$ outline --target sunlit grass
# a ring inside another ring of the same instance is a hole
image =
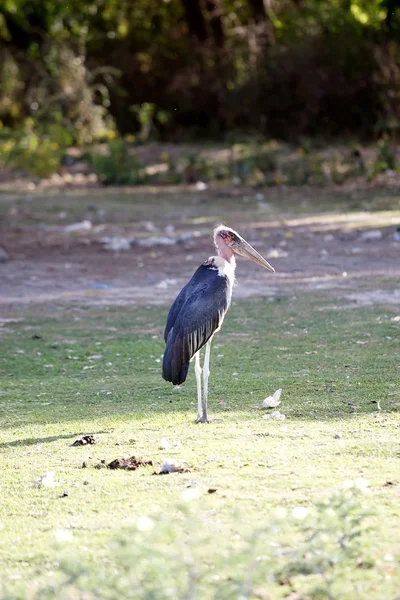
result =
[[[290,296],[235,302],[212,348],[210,387],[210,417],[223,419],[207,425],[195,425],[196,401],[194,375],[190,372],[186,385],[175,389],[161,379],[162,331],[167,309],[124,307],[104,309],[59,306],[56,311],[38,307],[2,330],[0,403],[1,413],[0,454],[1,483],[0,544],[2,570],[11,580],[11,590],[33,576],[39,585],[58,578],[61,557],[88,564],[87,578],[73,580],[79,588],[93,590],[92,582],[113,570],[132,585],[148,573],[154,558],[147,535],[136,531],[137,519],[148,515],[158,524],[153,545],[166,559],[152,576],[161,588],[166,566],[176,561],[174,597],[186,597],[187,551],[198,557],[201,578],[192,584],[202,598],[236,597],[245,581],[252,537],[258,530],[278,526],[280,508],[290,512],[299,505],[315,511],[316,502],[331,498],[346,480],[368,479],[370,492],[360,502],[376,515],[366,518],[374,533],[364,533],[364,544],[373,558],[366,577],[357,573],[357,559],[346,559],[347,579],[328,570],[334,579],[332,597],[355,598],[353,580],[363,580],[357,598],[392,598],[399,584],[395,566],[399,559],[398,452],[400,393],[399,324],[385,307],[359,308],[344,311],[328,309],[331,298],[316,294],[303,297]],[[129,472],[94,468],[100,462],[134,455],[152,459],[155,466]],[[287,418],[283,421],[264,419],[260,402],[278,388],[283,388],[280,410]],[[187,463],[190,472],[165,476],[153,475],[167,455]],[[301,524],[290,517],[276,542],[284,544],[306,539]],[[124,541],[126,556],[134,557],[139,571],[129,574],[117,548],[123,537],[142,540],[134,549]],[[311,591],[315,576],[295,575],[291,589]],[[281,597],[272,585],[272,595],[256,596],[263,579],[256,568],[254,589],[250,582],[246,597]],[[56,487],[37,487],[33,482],[49,471],[55,471]],[[94,446],[70,447],[74,439],[90,432],[97,439]],[[239,587],[213,587],[217,579],[225,581],[236,572]],[[281,552],[278,568],[272,560],[273,575],[290,562]],[[145,585],[131,597],[148,598]],[[182,500],[190,489],[196,490],[194,501]],[[112,578],[106,576],[102,589],[113,589]],[[191,509],[178,508],[187,501]]]

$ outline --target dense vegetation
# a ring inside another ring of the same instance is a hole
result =
[[[71,0],[4,0],[0,7],[0,115],[3,137],[12,131],[14,138],[30,139],[43,153],[43,135],[47,136],[47,150],[55,151],[71,143],[80,144],[107,137],[110,132],[133,135],[139,140],[152,138],[181,140],[196,137],[221,137],[234,132],[260,132],[266,136],[294,140],[306,135],[327,138],[349,134],[359,139],[397,132],[400,114],[400,58],[399,47],[400,19],[399,0],[216,0]]]

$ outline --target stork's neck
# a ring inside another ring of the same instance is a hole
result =
[[[222,238],[218,237],[215,243],[218,255],[226,261],[235,269],[236,265],[235,255],[233,251],[230,247]]]
[[[229,262],[221,256],[215,256],[210,258],[207,260],[212,262],[212,266],[218,270],[218,275],[222,276],[227,278],[231,288],[235,282],[235,272],[236,262],[233,257],[233,261]]]

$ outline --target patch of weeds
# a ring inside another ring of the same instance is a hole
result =
[[[258,527],[250,526],[237,509],[233,508],[231,536],[222,535],[210,511],[215,501],[207,492],[189,487],[183,492],[181,502],[171,505],[168,512],[154,516],[140,515],[134,524],[106,544],[107,552],[100,562],[80,553],[71,536],[69,548],[64,547],[58,559],[59,565],[50,585],[42,585],[39,589],[27,591],[32,599],[56,597],[76,597],[158,599],[169,597],[177,599],[192,598],[288,598],[291,593],[299,597],[338,599],[363,598],[376,598],[376,585],[381,583],[380,594],[385,588],[383,576],[366,550],[365,537],[369,529],[369,517],[371,513],[360,500],[362,482],[350,482],[351,487],[338,492],[311,507],[297,506],[290,511],[279,509],[258,520]]]
[[[284,179],[289,186],[308,185],[324,185],[327,181],[327,177],[323,168],[323,161],[314,155],[309,155],[293,161],[287,162],[282,169]]]
[[[106,185],[138,185],[146,183],[147,179],[144,169],[131,150],[130,144],[122,138],[117,138],[109,142],[108,153],[104,154],[97,152],[91,152],[89,155],[89,161],[94,171],[102,183]]]
[[[183,181],[182,173],[179,170],[175,161],[171,160],[168,160],[168,166],[167,173],[165,177],[165,184],[171,184],[176,185],[182,183]]]
[[[365,536],[371,529],[369,518],[375,513],[370,509],[365,507],[360,501],[360,496],[367,484],[363,479],[345,482],[345,489],[335,493],[327,499],[317,502],[312,512],[300,506],[292,512],[304,521],[300,524],[301,540],[294,552],[289,555],[289,560],[279,567],[279,581],[292,583],[297,576],[302,576],[308,582],[304,591],[313,598],[330,598],[349,597],[357,591],[356,569],[368,570],[373,568],[374,561],[368,553],[364,544]],[[354,571],[354,580],[348,575]]]
[[[5,163],[16,169],[27,171],[36,176],[41,177],[47,177],[57,172],[68,147],[73,141],[72,137],[65,127],[56,122],[51,123],[44,126],[39,126],[35,120],[31,118],[26,118],[17,131],[5,130],[2,135],[2,141],[0,141],[0,147],[3,154],[7,157]]]
[[[339,153],[336,153],[331,161],[325,165],[325,171],[329,176],[330,180],[337,185],[341,185],[352,178],[363,176],[367,175],[367,171],[363,157],[359,149],[355,148],[350,154],[351,155],[345,157],[340,155]]]
[[[270,184],[279,167],[279,156],[278,149],[274,147],[265,147],[261,144],[256,144],[240,151],[241,156],[233,160],[230,166],[231,171],[230,176],[237,177],[244,181],[254,185],[268,183]]]
[[[206,180],[208,181],[216,179],[215,169],[212,164],[206,158],[201,156],[200,153],[191,153],[187,158],[186,164],[184,168],[184,178],[187,183],[193,183],[200,180]]]
[[[383,137],[378,143],[377,150],[377,154],[373,168],[373,173],[376,174],[389,170],[394,171],[396,168],[396,147],[394,143],[387,137]]]

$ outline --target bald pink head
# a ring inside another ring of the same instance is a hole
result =
[[[251,260],[255,262],[260,266],[274,272],[275,270],[243,237],[234,230],[229,227],[222,225],[220,225],[214,229],[214,242],[219,255],[224,259],[231,264],[235,265],[235,253],[243,257]]]
[[[240,237],[233,229],[220,225],[214,229],[214,241],[218,254],[228,262],[232,264],[235,263],[235,259],[234,252],[231,245],[235,240],[235,235],[237,239]]]

